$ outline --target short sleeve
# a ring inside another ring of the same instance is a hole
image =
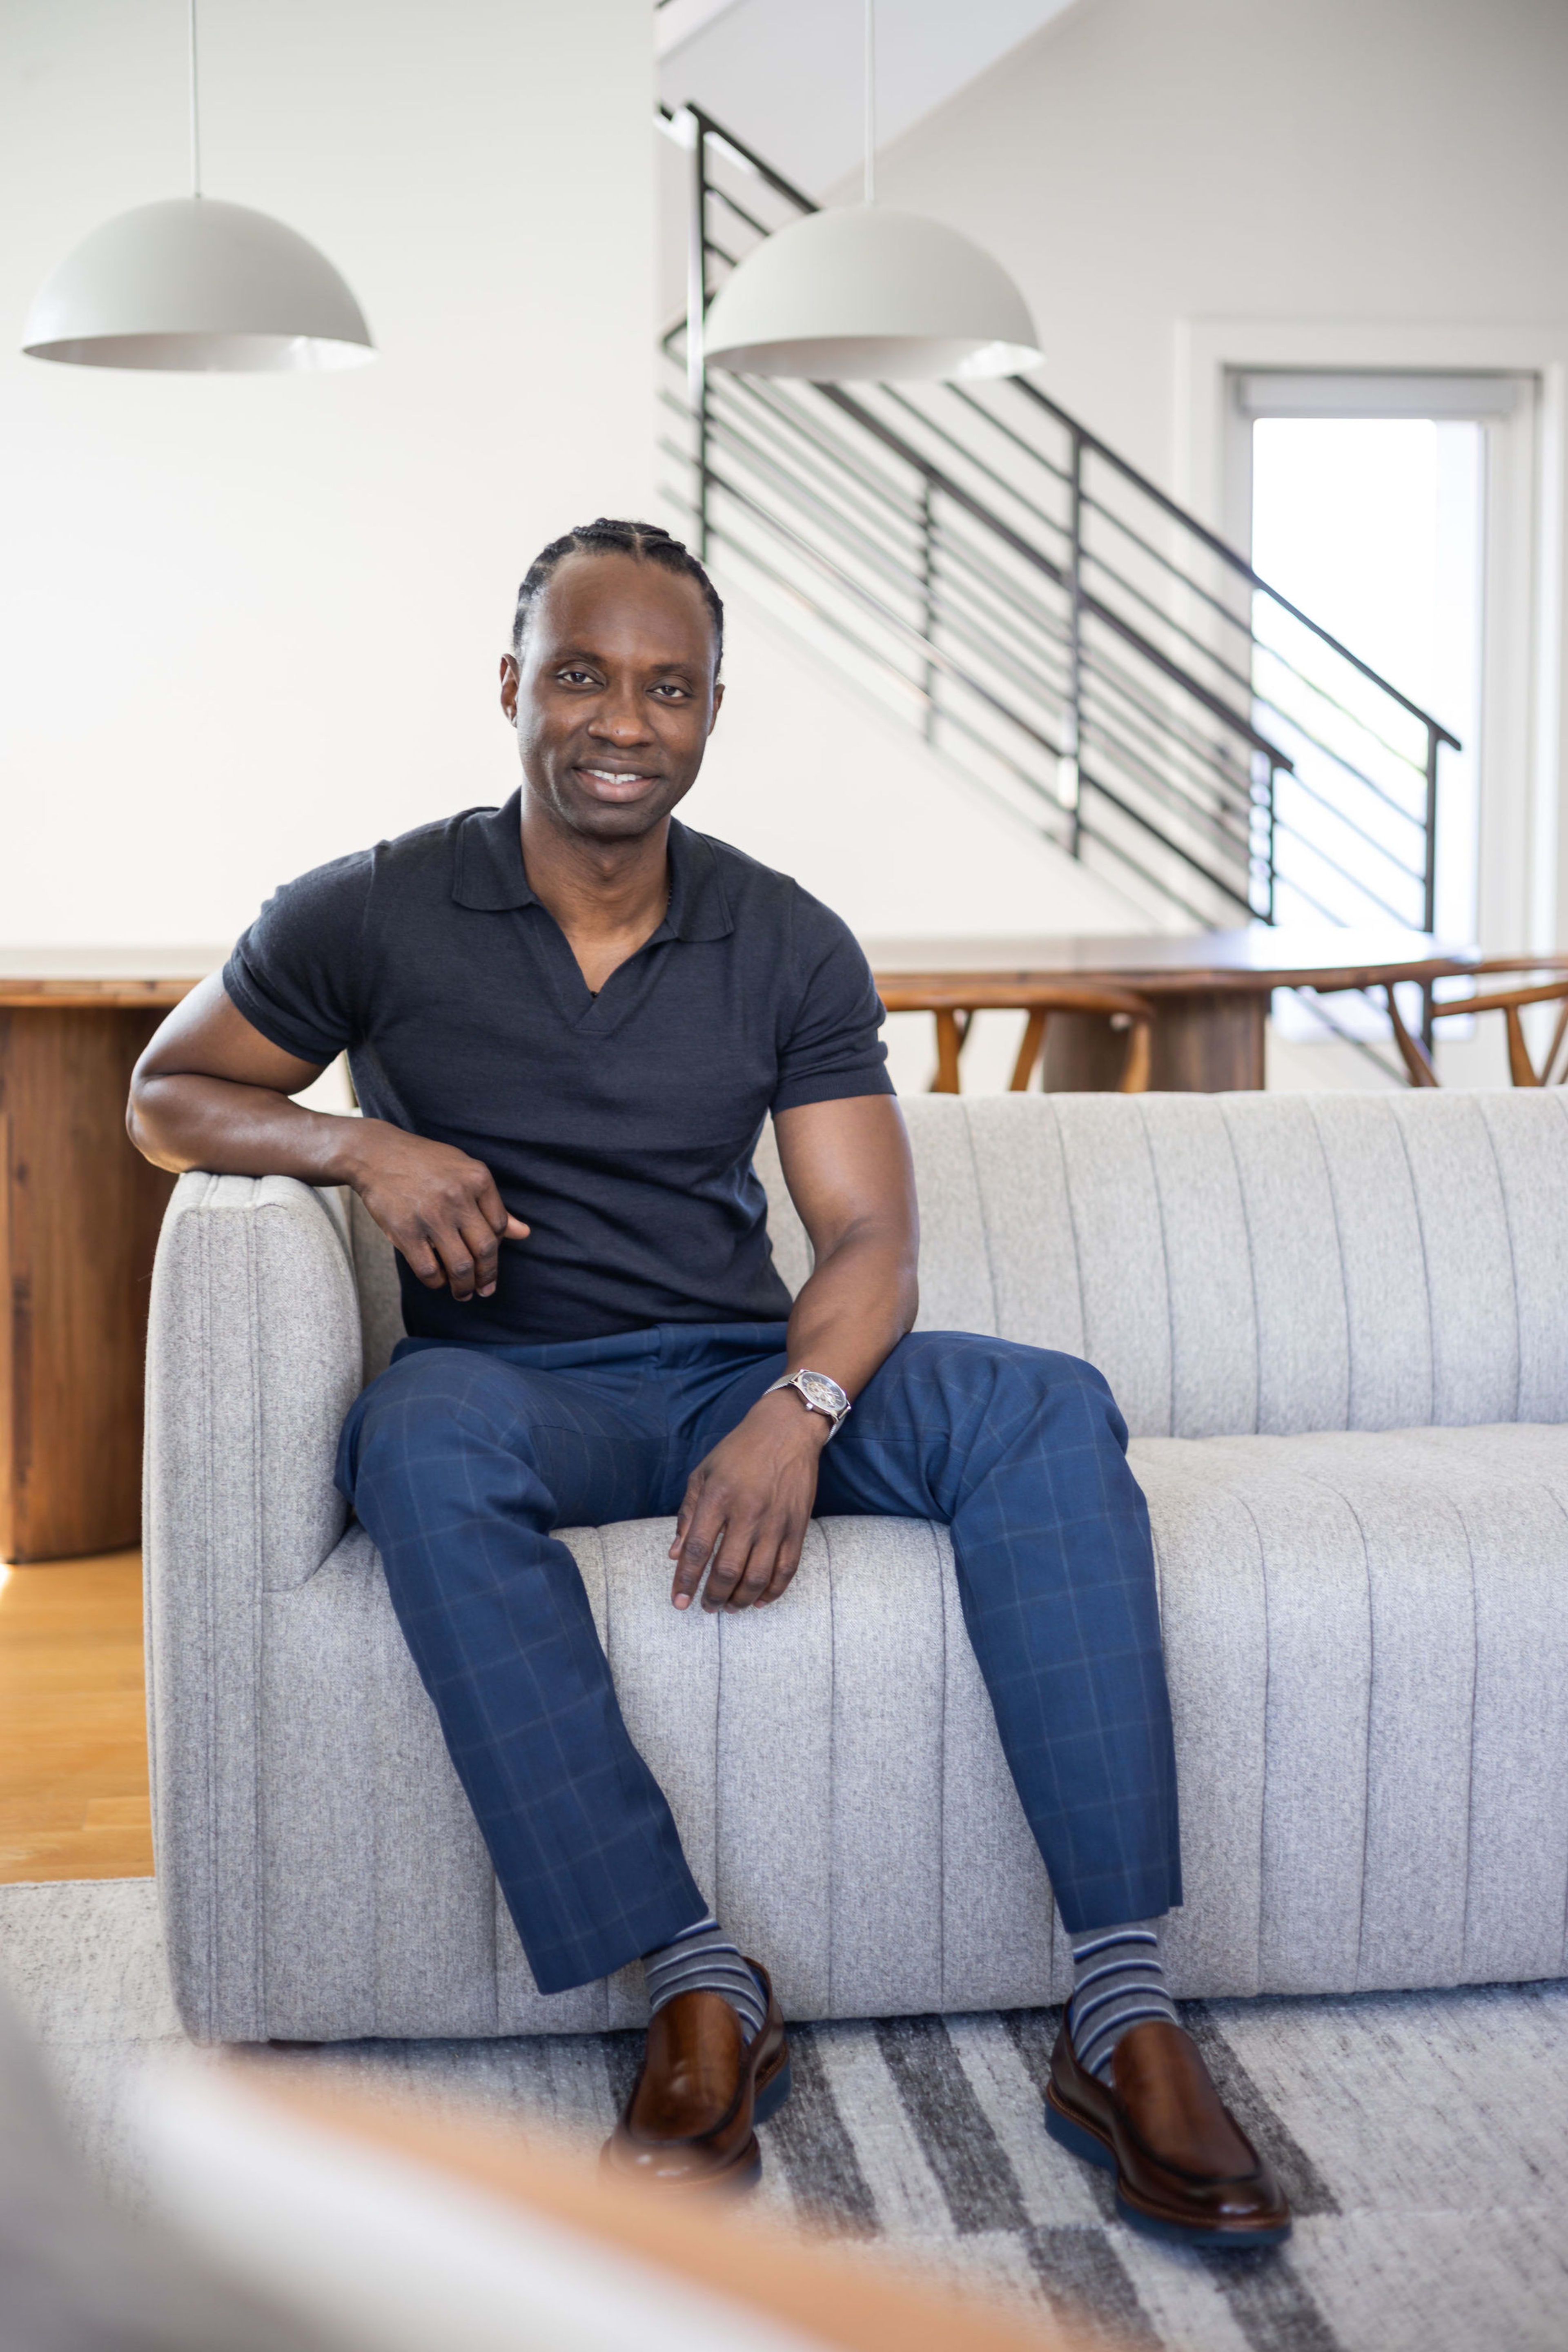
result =
[[[223,971],[224,988],[237,1009],[268,1041],[305,1061],[324,1065],[361,1040],[358,980],[362,935],[373,872],[369,853],[358,853],[311,871],[275,892],[237,942]]]
[[[770,1109],[776,1113],[816,1102],[896,1092],[887,1068],[887,1050],[879,1034],[885,1016],[866,957],[846,924],[804,892],[800,894],[799,941],[804,979],[796,992],[794,1013],[779,1052],[778,1076]]]

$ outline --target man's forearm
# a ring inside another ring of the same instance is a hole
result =
[[[219,1173],[292,1176],[317,1186],[353,1182],[365,1122],[342,1115],[313,1112],[272,1089],[195,1074],[173,1074],[140,1078],[132,1094],[127,1127],[136,1147],[156,1165],[177,1173],[197,1168]]]
[[[879,1230],[847,1236],[821,1262],[798,1296],[789,1321],[788,1353],[791,1368],[807,1367],[832,1377],[853,1399],[911,1327],[919,1303],[915,1275],[906,1243]]]

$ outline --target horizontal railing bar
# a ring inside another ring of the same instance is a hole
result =
[[[795,603],[802,604],[858,654],[886,672],[904,688],[912,701],[924,705],[930,700],[920,681],[900,667],[884,650],[859,635],[837,613],[816,602],[797,583],[768,562],[758,551],[732,531],[710,525],[711,536],[721,541],[735,556],[771,581]]]
[[[819,517],[821,528],[845,544],[853,535],[866,562],[879,569],[895,588],[903,588],[914,599],[921,595],[918,576],[911,562],[900,563],[898,550],[891,550],[868,533],[849,511],[837,512],[825,493],[763,449],[729,417],[710,416],[710,429],[712,436],[774,485],[778,494],[798,506],[805,506]]]
[[[1289,767],[1289,757],[1135,630],[1132,625],[1080,587],[1079,606],[1098,617],[1172,680],[1192,695],[1232,730],[1251,741],[1278,766]],[[931,481],[964,510],[984,523],[1027,562],[1047,574],[1058,587],[1064,585],[1064,574],[1055,563],[929,460],[910,452],[911,462],[923,467]],[[820,387],[832,403],[858,418],[887,446],[905,448],[890,427],[864,409],[835,384]]]
[[[1024,587],[1001,568],[989,562],[981,547],[950,529],[937,510],[933,510],[933,544],[952,565],[961,566],[1010,609],[1014,624],[1034,628],[1056,646],[1066,645],[1070,634],[1067,617],[1068,597],[1064,587],[1059,612],[1037,593],[1033,601],[1028,601]]]
[[[961,458],[998,486],[1007,499],[1021,507],[1057,536],[1070,539],[1070,527],[1066,521],[1057,519],[1005,480],[1000,473],[909,400],[888,386],[879,386],[883,394],[926,426],[960,455]]]
[[[1021,376],[1008,380],[1021,393],[1048,411],[1079,437],[1083,445],[1141,490],[1173,519],[1224,561],[1238,575],[1245,578],[1430,729],[1452,749],[1460,750],[1463,744],[1431,715],[1388,681],[1278,591],[1237,551],[1056,404]]]
[[[820,494],[798,488],[786,469],[752,442],[727,417],[710,417],[716,435],[738,449],[741,455],[760,472],[767,474],[795,504],[808,503],[816,509],[823,527],[846,544],[852,537],[831,509],[824,509]],[[1040,692],[1040,683],[1015,656],[982,638],[963,617],[943,604],[942,625],[976,653],[1011,675],[1023,692]],[[891,576],[891,568],[900,559],[857,533],[861,542],[858,552],[915,598],[922,594],[922,587],[907,573]],[[963,543],[943,535],[943,549],[963,549]],[[1042,607],[1031,618],[1043,628]],[[1057,685],[1047,673],[1043,673],[1047,689]],[[975,604],[981,601],[972,589],[969,599]]]
[[[1068,627],[1043,604],[1011,612],[1000,611],[987,600],[994,595],[1004,606],[1011,603],[1005,581],[987,574],[982,561],[969,562],[963,544],[944,537],[938,540],[932,552],[942,559],[935,581],[940,618],[949,619],[959,599],[948,595],[943,583],[948,576],[962,572],[967,576],[952,584],[985,627],[997,635],[1012,635],[1019,640],[1026,658],[1043,664],[1054,656],[1065,659],[1070,640]]]
[[[1378,729],[1343,702],[1264,637],[1253,635],[1251,641],[1254,650],[1279,665],[1296,680],[1342,715],[1388,754],[1425,782],[1426,758],[1418,759],[1388,740]]]
[[[719,523],[711,525],[712,535],[722,541],[732,552],[823,622],[839,638],[896,681],[914,701],[931,708],[942,728],[956,730],[977,746],[984,755],[1014,777],[1058,822],[1057,832],[1042,824],[1042,835],[1061,847],[1067,819],[1050,788],[953,709],[934,704],[921,685],[880,649],[846,625],[839,614],[820,604],[731,530]],[[952,761],[958,771],[1016,816],[1024,814],[972,767]],[[681,511],[696,516],[689,499],[668,490],[664,492]],[[1047,743],[1046,748],[1058,761],[1063,756],[1058,747]],[[764,530],[773,525],[763,510],[756,509]],[[954,667],[952,672],[963,685],[969,683]],[[1016,723],[1004,709],[1000,714],[1009,724]],[[1044,740],[1026,730],[1037,742]]]
[[[954,382],[942,387],[947,394],[957,399],[1059,481],[1070,487],[1071,472],[1062,467],[972,394],[961,383]]]
[[[987,703],[1053,757],[1059,757],[1055,746],[1025,720],[1006,709],[990,691],[968,675],[942,647],[931,643],[919,631],[884,605],[870,592],[847,575],[804,540],[710,468],[709,479],[754,514],[777,535],[790,541],[813,563],[834,575],[843,591],[875,611],[891,628],[912,641],[932,661],[960,678],[980,699]]]
[[[1086,812],[1079,810],[1079,829],[1080,840],[1096,844],[1161,898],[1172,904],[1204,929],[1213,928],[1215,908],[1200,907],[1184,895],[1168,877],[1157,877],[1110,835],[1093,824]],[[1236,893],[1226,887],[1221,895],[1251,914],[1256,911],[1248,900],[1237,898]]]
[[[1138,546],[1165,567],[1173,581],[1178,581],[1209,604],[1234,628],[1241,630],[1254,653],[1268,654],[1270,661],[1276,661],[1310,692],[1345,719],[1385,751],[1391,760],[1399,760],[1399,764],[1411,770],[1411,774],[1424,780],[1427,773],[1427,764],[1400,748],[1398,743],[1389,743],[1389,739],[1375,729],[1371,721],[1342,701],[1337,694],[1332,694],[1315,677],[1311,677],[1286,655],[1280,653],[1277,645],[1270,645],[1267,637],[1260,637],[1248,621],[1242,621],[1225,611],[1225,604],[1208,593],[1199,583],[1166,560],[1156,548],[1151,548],[1114,515],[1094,499],[1085,498],[1084,504],[1113,522]],[[1246,671],[1237,668],[1237,664],[1225,658],[1225,654],[1219,654],[1174,616],[1163,611],[1153,597],[1139,588],[1102,555],[1096,555],[1091,547],[1084,550],[1084,563],[1092,565],[1096,572],[1104,572],[1132,597],[1136,597],[1146,612],[1152,612],[1162,628],[1167,628],[1193,646],[1217,670],[1230,679],[1247,694],[1256,699],[1256,685]]]
[[[897,559],[826,508],[818,493],[801,485],[726,420],[715,432],[757,471],[774,479],[779,495],[797,506],[806,505],[816,513],[821,528],[865,562],[879,570],[892,587],[903,589],[913,600],[921,597],[921,584],[896,568]],[[1042,682],[1010,652],[988,640],[955,610],[942,609],[942,626],[972,652],[1010,676],[1022,692],[1039,694]],[[1045,677],[1047,688],[1055,682]]]
[[[852,447],[816,429],[814,418],[802,415],[789,400],[765,395],[750,383],[745,389],[759,410],[786,429],[837,477],[842,474],[861,494],[874,494],[880,504],[893,509],[917,542],[921,532],[920,508],[913,496],[906,505],[900,499],[900,486],[876,469],[855,464]],[[710,415],[724,412],[710,403]]]
[[[1425,815],[1410,811],[1343,754],[1314,734],[1284,707],[1267,695],[1255,690],[1253,700],[1260,707],[1272,711],[1284,722],[1284,731],[1293,733],[1355,780],[1394,814],[1425,830]]]
[[[1205,789],[1211,794],[1215,809],[1225,815],[1245,819],[1249,825],[1255,807],[1250,796],[1227,796],[1222,788],[1201,775],[1173,770],[1168,775],[1151,763],[1148,750],[1086,711],[1080,719],[1080,734],[1085,742],[1098,741],[1120,761],[1151,779],[1148,790],[1172,789],[1194,809],[1202,806],[1196,793]]]
[[[1310,836],[1300,831],[1279,814],[1277,809],[1275,825],[1277,840],[1281,836],[1299,845],[1352,888],[1379,907],[1394,919],[1403,920],[1386,899],[1368,884],[1344,867]],[[1283,870],[1277,848],[1275,862],[1277,873]],[[1422,877],[1412,875],[1411,879],[1419,881]]]
[[[1079,775],[1080,792],[1085,782],[1128,819],[1160,843],[1161,846],[1182,861],[1223,895],[1250,909],[1250,901],[1247,895],[1209,869],[1201,859],[1159,833],[1152,822],[1123,800],[1100,778],[1085,769],[1080,762]]]
[[[777,171],[734,134],[720,125],[700,105],[688,101],[684,110],[697,121],[700,136],[713,140],[731,152],[777,192],[805,214],[820,210],[817,203]]]
[[[1141,635],[1129,623],[1089,592],[1080,590],[1080,607],[1110,628],[1144,658],[1205,707],[1227,727],[1265,754],[1275,767],[1289,770],[1294,765],[1288,754]]]
[[[746,209],[721,183],[709,179],[703,191],[710,199],[716,199],[746,226],[755,231],[759,237],[764,240],[773,232]],[[704,222],[704,245],[710,246],[713,242]]]
[[[1244,797],[1252,788],[1251,753],[1245,764],[1235,758],[1226,745],[1209,741],[1188,726],[1184,717],[1142,696],[1138,685],[1119,665],[1100,651],[1086,647],[1082,666],[1086,689],[1103,680],[1109,690],[1107,698],[1113,709],[1130,709],[1146,719],[1152,730],[1222,776]]]
[[[1399,854],[1378,840],[1342,809],[1313,788],[1308,782],[1300,770],[1296,770],[1290,781],[1290,789],[1301,793],[1394,866],[1403,876],[1418,882],[1424,882],[1424,867],[1408,864]]]
[[[1135,786],[1152,803],[1162,803],[1196,828],[1209,831],[1226,845],[1250,855],[1252,806],[1248,803],[1239,810],[1206,804],[1174,779],[1153,771],[1136,754],[1100,730],[1084,730],[1080,737],[1080,747],[1098,747],[1129,788]],[[1236,821],[1238,816],[1246,820],[1239,826]]]

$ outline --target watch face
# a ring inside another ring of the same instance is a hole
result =
[[[847,1399],[838,1384],[826,1376],[805,1370],[796,1376],[796,1384],[811,1403],[819,1409],[837,1416],[847,1407]]]

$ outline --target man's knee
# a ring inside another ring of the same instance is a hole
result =
[[[509,1453],[526,1452],[526,1425],[520,1425],[512,1368],[469,1349],[438,1348],[414,1350],[395,1362],[361,1393],[345,1420],[339,1449],[338,1485],[351,1500],[361,1480],[394,1465],[401,1471],[414,1459],[431,1465],[446,1456],[456,1460],[504,1437]]]
[[[1108,1384],[1098,1368],[1076,1356],[987,1335],[955,1332],[912,1333],[900,1343],[898,1353],[911,1378],[963,1391],[983,1388],[1000,1393],[1006,1391],[1041,1402],[1079,1399],[1087,1405],[1114,1402]]]

